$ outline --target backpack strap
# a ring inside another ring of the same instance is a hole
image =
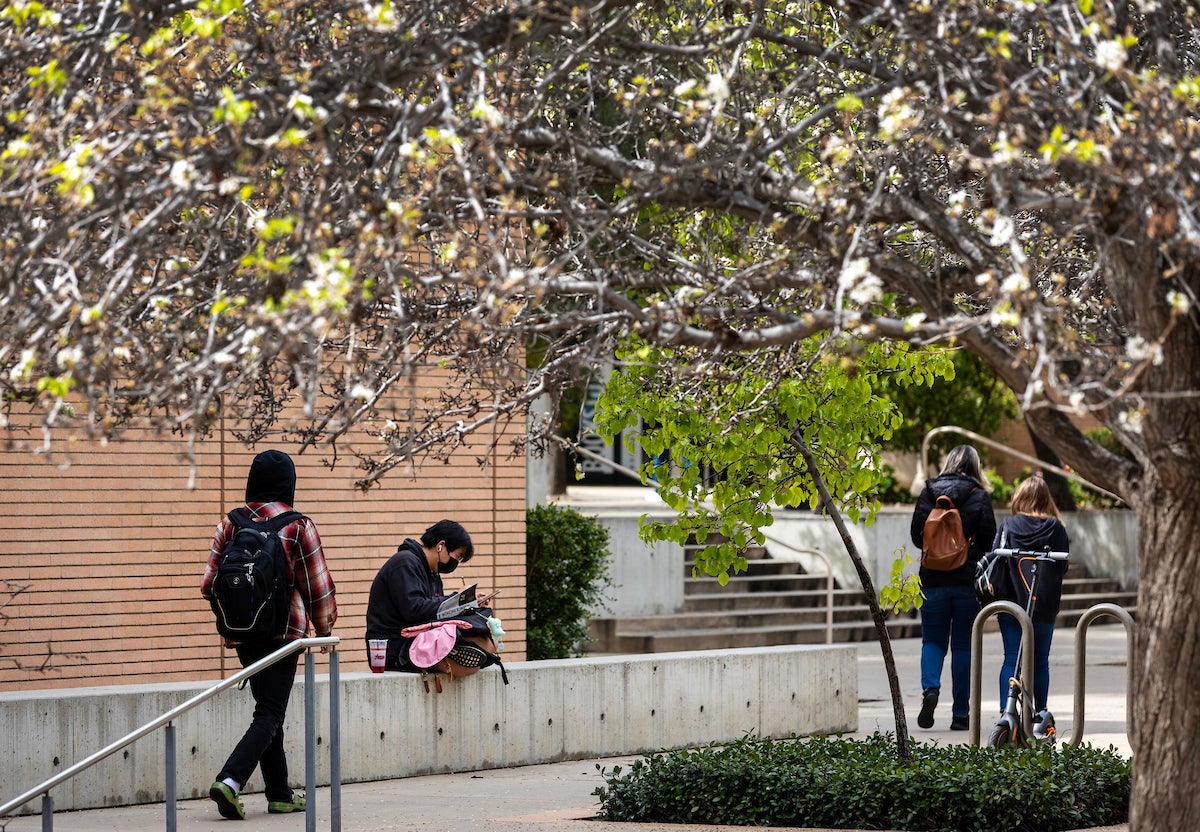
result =
[[[295,510],[290,510],[271,518],[259,521],[252,518],[245,507],[240,507],[229,512],[227,516],[231,523],[238,529],[247,528],[253,528],[269,532],[277,532],[296,520],[304,518],[304,514]]]

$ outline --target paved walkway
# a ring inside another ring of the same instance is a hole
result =
[[[342,787],[342,829],[351,832],[390,830],[445,832],[657,832],[687,832],[692,829],[711,831],[745,828],[648,824],[581,823],[597,812],[594,790],[603,783],[596,766],[625,765],[635,757],[627,757],[405,778],[400,780],[347,784]],[[1118,625],[1097,624],[1089,630],[1085,741],[1098,746],[1114,745],[1126,757],[1131,754],[1125,731],[1125,631]],[[222,821],[209,800],[186,800],[178,803],[178,828],[183,832],[208,830],[250,832],[257,830],[298,832],[304,828],[304,816],[268,815],[261,795],[246,796],[247,822]],[[147,832],[165,828],[163,804],[56,813],[53,828],[62,832]],[[946,743],[967,742],[968,731],[949,732],[949,697],[944,697],[931,730],[923,731],[914,724],[919,703],[918,664],[920,645],[916,638],[892,642],[912,737]],[[876,643],[859,644],[860,735],[896,729],[881,654]],[[1069,738],[1073,727],[1074,632],[1065,630],[1057,632],[1052,656],[1050,709],[1055,713],[1061,737]],[[1002,653],[996,633],[984,639],[983,704],[988,713],[998,709],[998,662]],[[42,827],[38,815],[11,819],[4,832],[34,832]],[[317,830],[330,830],[328,789],[318,790]],[[944,677],[948,690],[948,667]]]

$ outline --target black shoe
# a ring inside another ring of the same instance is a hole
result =
[[[925,691],[922,700],[922,705],[917,720],[918,726],[924,729],[928,729],[932,727],[934,722],[933,715],[935,709],[937,705],[939,696],[938,691],[932,690]]]
[[[209,796],[217,805],[218,811],[223,818],[234,820],[245,820],[245,814],[244,807],[237,792],[223,782],[217,781],[210,787]]]
[[[963,731],[969,729],[969,717],[963,716],[953,716],[950,725],[950,730],[955,731]]]

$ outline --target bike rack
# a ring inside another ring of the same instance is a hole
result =
[[[42,796],[42,832],[53,832],[53,800],[50,790],[159,728],[164,730],[165,765],[164,769],[165,829],[169,832],[177,830],[176,748],[174,720],[221,692],[248,679],[256,673],[295,652],[305,650],[304,678],[306,793],[306,832],[315,832],[316,819],[315,692],[314,658],[310,648],[333,647],[329,654],[330,770],[331,832],[341,832],[340,757],[340,716],[338,657],[335,646],[341,641],[336,636],[295,639],[274,652],[225,679],[56,775],[0,806],[0,820],[19,809],[38,795]]]
[[[1127,674],[1126,706],[1127,714],[1133,714],[1133,664],[1131,652],[1134,633],[1134,619],[1124,608],[1112,603],[1099,603],[1085,611],[1076,626],[1073,722],[1072,732],[1067,744],[1078,746],[1083,740],[1085,723],[1086,641],[1088,628],[1094,620],[1104,615],[1112,615],[1124,625],[1127,636],[1126,652]],[[1023,609],[1011,601],[996,601],[984,607],[977,616],[973,625],[972,635],[969,742],[973,745],[980,745],[980,727],[979,720],[982,679],[982,647],[983,625],[988,618],[1001,612],[1013,614],[1022,626],[1022,676],[1027,679],[1033,679],[1033,636],[1032,623]],[[1022,722],[1027,736],[1032,736],[1032,704],[1026,696],[1022,704]]]
[[[1011,601],[999,600],[986,605],[977,616],[972,627],[969,732],[969,743],[976,746],[980,746],[980,704],[982,688],[982,652],[983,626],[987,619],[1002,612],[1012,614],[1020,624],[1022,630],[1021,643],[1021,671],[1023,679],[1032,680],[1034,672],[1033,626],[1030,618],[1020,606]],[[1033,707],[1029,697],[1022,698],[1021,720],[1026,737],[1032,736],[1032,719]]]
[[[1126,721],[1133,715],[1133,663],[1132,648],[1134,633],[1134,622],[1132,616],[1123,608],[1113,603],[1101,603],[1089,608],[1080,619],[1076,626],[1075,649],[1074,712],[1072,732],[1069,745],[1079,746],[1083,738],[1085,722],[1084,712],[1086,668],[1086,639],[1088,627],[1097,618],[1103,615],[1115,616],[1124,625],[1127,637],[1126,648],[1127,680]]]

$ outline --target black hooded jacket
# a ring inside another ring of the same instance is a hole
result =
[[[1001,523],[994,540],[993,548],[1003,548],[1063,552],[1069,551],[1069,537],[1065,527],[1056,517],[1039,517],[1017,513],[1007,518]],[[1035,601],[1031,617],[1035,623],[1053,623],[1061,605],[1062,581],[1068,566],[1067,562],[1043,562],[1037,562],[1037,584],[1035,588]],[[1007,557],[1007,585],[1001,599],[1013,601],[1023,608],[1027,608],[1033,562],[1019,562],[1015,559]]]
[[[285,503],[290,507],[294,507],[296,480],[296,470],[293,462],[288,454],[277,450],[268,450],[257,455],[253,460],[247,479],[245,498],[246,503],[257,502],[264,503],[277,501]]]
[[[408,659],[408,649],[413,639],[400,636],[401,629],[434,620],[445,596],[441,576],[430,568],[420,541],[406,538],[395,553],[382,566],[373,581],[370,589],[366,615],[366,637],[370,639],[387,638],[388,642],[386,668],[394,670],[418,671]]]
[[[967,561],[958,569],[946,571],[920,568],[919,575],[923,587],[972,586],[977,562],[982,555],[990,550],[990,544],[996,531],[996,523],[988,492],[974,480],[960,473],[941,474],[927,481],[918,499],[911,525],[911,538],[918,549],[922,548],[925,523],[939,496],[949,496],[960,514],[964,532],[970,543]]]

